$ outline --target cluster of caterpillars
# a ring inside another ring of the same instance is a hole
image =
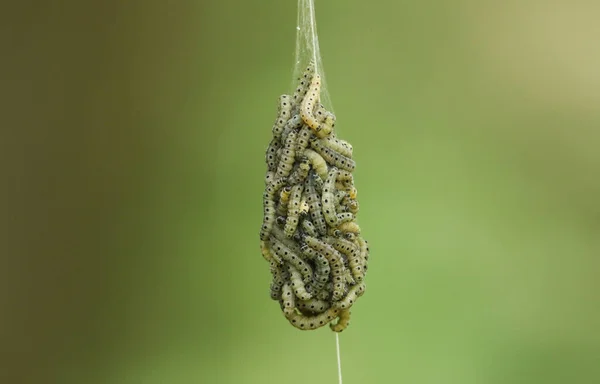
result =
[[[356,165],[352,158],[353,148],[349,143],[336,137],[334,130],[335,116],[320,103],[321,78],[315,69],[314,62],[310,62],[305,70],[293,95],[279,96],[278,116],[273,127],[273,137],[266,151],[267,169],[263,199],[264,215],[260,236],[262,254],[269,263],[273,279],[271,285],[271,299],[279,301],[284,315],[293,326],[303,330],[316,329],[329,323],[332,331],[341,332],[349,325],[350,308],[365,291],[365,278],[369,253],[367,241],[362,238],[355,218],[359,208],[352,173]]]

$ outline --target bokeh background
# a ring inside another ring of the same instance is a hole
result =
[[[268,295],[270,273],[258,247],[266,148],[275,116],[277,96],[291,89],[297,1],[56,1],[13,1],[0,11],[0,135],[2,177],[0,263],[0,383],[178,384],[197,383],[336,383],[335,337],[329,329],[302,333],[289,325]],[[321,51],[340,136],[354,144],[361,211],[358,218],[372,253],[366,293],[354,307],[352,325],[341,336],[344,383],[600,383],[600,71],[600,3],[589,1],[337,1],[316,1]]]

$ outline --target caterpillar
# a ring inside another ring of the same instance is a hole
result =
[[[270,269],[273,276],[273,280],[271,284],[270,291],[271,299],[275,300],[279,300],[281,296],[282,287],[287,279],[288,279],[288,275],[282,270],[280,266],[275,264],[276,263],[271,263],[271,267]]]
[[[322,300],[328,300],[330,296],[330,293],[332,290],[333,285],[330,282],[326,287],[315,295],[316,298]]]
[[[330,328],[334,331],[337,332],[341,332],[347,328],[350,323],[350,317],[351,313],[349,309],[344,309],[340,311],[339,316],[338,322],[335,324],[330,324]]]
[[[310,127],[307,125],[303,125],[299,132],[296,145],[296,152],[299,156],[299,154],[303,154],[305,149],[306,149],[312,136],[312,132]]]
[[[338,169],[337,181],[344,182],[349,182],[352,186],[353,182],[353,177],[351,172],[341,169],[339,171]]]
[[[260,239],[264,241],[268,238],[270,232],[273,226],[275,213],[275,205],[274,196],[277,191],[285,184],[286,180],[282,178],[283,179],[277,179],[273,181],[268,185],[263,197],[264,214],[263,219],[263,225],[261,229],[260,235]]]
[[[295,302],[296,303],[294,296],[290,287],[286,284],[283,288],[284,293],[282,296],[281,305],[285,316],[292,325],[301,330],[311,330],[319,328],[327,324],[333,320],[338,316],[340,309],[331,307],[323,312],[313,316],[309,316],[296,312]]]
[[[286,317],[291,316],[295,313],[295,297],[293,291],[291,287],[288,283],[284,283],[281,289],[281,293],[280,302],[283,312]]]
[[[332,113],[327,111],[323,105],[318,102],[315,111],[315,119],[318,125],[315,131],[317,137],[321,138],[325,137],[331,133],[335,124],[335,117]]]
[[[348,195],[350,199],[356,199],[357,195],[357,189],[352,185],[348,185],[347,187]]]
[[[266,185],[268,186],[274,179],[274,171],[267,171],[265,175],[265,179],[264,180]]]
[[[318,292],[322,291],[329,280],[331,270],[327,258],[320,252],[316,251],[308,246],[309,245],[304,245],[301,249],[302,253],[307,256],[308,259],[313,260],[315,267],[315,274],[313,280],[309,286],[312,292]]]
[[[294,170],[288,180],[289,185],[294,185],[302,183],[307,177],[310,170],[310,164],[309,160],[305,157],[296,165]]]
[[[296,131],[291,131],[286,139],[284,148],[283,148],[280,161],[278,165],[276,173],[280,177],[287,177],[292,169],[295,158],[295,147]]]
[[[313,184],[316,192],[318,195],[322,195],[323,188],[324,182],[325,179],[322,179],[319,175],[319,177],[315,174],[314,173],[311,180],[310,180]]]
[[[347,206],[350,212],[354,214],[355,215],[358,213],[359,207],[358,201],[354,199],[350,199],[352,200],[348,201]]]
[[[328,176],[322,188],[322,204],[323,214],[328,226],[333,227],[337,227],[339,221],[336,213],[335,206],[334,194],[335,188],[335,182],[337,175],[337,168],[332,167],[329,172]]]
[[[309,211],[309,207],[308,204],[306,200],[306,194],[303,194],[300,203],[300,214],[303,215],[307,215]]]
[[[306,68],[304,72],[302,77],[300,78],[300,82],[293,95],[293,100],[294,106],[298,106],[304,98],[314,73],[315,67],[315,63],[311,59],[311,61]]]
[[[312,298],[312,295],[306,291],[306,288],[302,276],[294,266],[287,264],[287,267],[290,278],[292,290],[294,291],[295,296],[301,300],[308,300]]]
[[[350,212],[343,212],[345,213],[341,213],[337,214],[337,221],[338,225],[346,222],[350,222],[354,220],[355,218],[354,214]]]
[[[357,241],[360,249],[360,256],[362,263],[363,275],[366,274],[368,267],[369,253],[369,249],[368,242],[364,239],[362,237],[358,237]]]
[[[290,323],[297,328],[303,330],[313,330],[321,327],[327,324],[337,317],[340,310],[336,308],[328,308],[325,312],[318,314],[314,316],[306,316],[301,314],[293,313],[287,316]]]
[[[284,142],[286,141],[291,131],[296,130],[302,126],[302,120],[299,115],[295,115],[289,120],[288,120],[283,129],[281,137],[281,141]]]
[[[348,143],[343,140],[333,137],[330,136],[319,139],[319,142],[325,147],[327,147],[332,150],[339,153],[344,156],[351,158],[353,151],[353,147]]]
[[[317,137],[321,138],[325,137],[331,133],[335,125],[335,117],[336,116],[329,112],[325,115],[325,118],[321,124],[320,123],[317,129],[316,128],[316,133]]]
[[[337,167],[345,170],[351,172],[355,169],[355,161],[336,152],[324,146],[319,142],[317,138],[311,138],[310,143],[311,147],[318,153],[326,160],[326,162],[330,163]]]
[[[300,246],[295,239],[289,239],[285,234],[284,230],[280,227],[285,224],[286,218],[282,217],[278,219],[279,225],[274,225],[271,231],[271,235],[281,243],[295,253],[300,253]]]
[[[335,189],[334,196],[336,206],[340,206],[349,193],[345,192],[347,191]],[[338,169],[338,173],[339,175],[339,171]]]
[[[282,260],[271,251],[270,246],[266,241],[261,241],[260,244],[261,252],[264,258],[269,262],[275,261],[278,264],[283,264]]]
[[[279,199],[279,203],[277,207],[277,211],[276,211],[279,216],[282,216],[286,214],[290,195],[292,189],[289,185],[284,187],[281,190]]]
[[[317,231],[320,235],[324,235],[327,229],[325,220],[322,213],[322,207],[321,200],[315,189],[314,180],[316,178],[308,176],[307,180],[306,187],[306,201],[309,207],[309,213],[311,217],[313,223]]]
[[[277,165],[277,151],[280,149],[281,145],[280,141],[274,138],[269,144],[267,148],[266,155],[266,160],[267,166],[269,171],[273,172],[276,171]]]
[[[352,273],[352,275],[358,282],[362,282],[364,275],[363,267],[364,265],[364,259],[362,255],[361,250],[351,241],[343,239],[335,238],[330,242],[333,247],[337,250],[347,256],[348,261],[348,265]]]
[[[297,308],[304,314],[311,313],[315,314],[322,313],[326,310],[330,308],[329,302],[315,298],[307,300],[301,300],[297,301]]]
[[[343,233],[344,238],[350,241],[355,241],[357,235],[351,232],[345,232],[347,233]]]
[[[365,260],[368,260],[369,256],[369,249],[368,242],[364,239],[361,236],[358,240],[361,253],[361,257]]]
[[[343,276],[343,282],[344,280],[346,284],[350,286],[353,286],[357,283],[352,275],[350,270],[346,269],[344,269]]]
[[[312,279],[313,272],[311,266],[301,259],[300,255],[287,247],[281,242],[274,237],[271,237],[271,246],[274,252],[283,260],[294,266],[302,275],[304,283],[309,283]]]
[[[279,104],[278,115],[275,123],[272,130],[274,138],[277,139],[281,136],[285,124],[289,116],[291,110],[290,95],[281,95],[279,98]]]
[[[287,219],[285,224],[284,231],[287,237],[291,238],[296,230],[298,223],[300,212],[300,202],[304,186],[303,184],[297,184],[292,187],[292,196],[289,202],[289,206]]]
[[[322,178],[320,179],[326,179],[328,171],[327,164],[325,160],[321,155],[316,152],[312,150],[307,148],[304,152],[304,156],[309,160],[312,166],[314,171]]]
[[[335,307],[342,309],[346,309],[351,307],[357,299],[358,297],[362,296],[365,290],[365,286],[363,282],[352,287],[344,298],[344,299],[335,303]]]
[[[356,222],[344,222],[338,226],[338,230],[339,229],[343,232],[349,232],[355,234],[360,234],[360,228]]]
[[[300,313],[296,313],[295,311],[284,311],[284,315],[293,326],[299,329],[303,330],[316,329],[321,327],[327,324],[337,317],[340,311],[338,308],[328,308],[327,310],[314,316],[307,316]],[[289,300],[284,304],[295,304],[295,301]]]
[[[332,298],[335,302],[341,299],[344,293],[346,286],[343,276],[344,270],[344,264],[340,254],[331,246],[314,237],[307,236],[305,239],[307,245],[317,251],[322,253],[328,261],[331,268],[332,277],[332,281],[334,285]]]
[[[314,237],[317,236],[316,230],[313,224],[310,220],[306,219],[305,218],[302,222],[302,228],[305,234],[309,235]]]

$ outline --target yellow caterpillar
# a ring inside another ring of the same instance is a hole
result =
[[[313,114],[313,111],[317,102],[320,100],[320,96],[321,79],[319,74],[314,74],[309,87],[303,100],[301,104],[301,110],[300,115],[303,121],[316,132],[319,125],[319,123]]]
[[[339,316],[338,322],[335,324],[330,324],[330,328],[334,331],[337,332],[341,332],[347,328],[350,323],[350,317],[351,313],[349,309],[344,309],[340,311]]]

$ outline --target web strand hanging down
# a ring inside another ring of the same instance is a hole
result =
[[[341,360],[340,348],[339,339],[339,333],[336,333],[336,344],[337,358],[338,374],[338,378],[339,384],[342,384],[342,379]]]

